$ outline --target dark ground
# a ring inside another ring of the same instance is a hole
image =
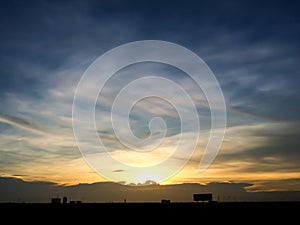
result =
[[[106,218],[112,223],[119,221],[126,223],[144,223],[148,224],[160,221],[159,224],[163,221],[173,221],[186,223],[190,221],[210,221],[214,223],[219,221],[224,222],[236,223],[252,222],[259,223],[265,220],[269,225],[271,221],[278,222],[284,222],[284,224],[292,223],[299,224],[300,206],[300,202],[239,202],[221,203],[216,202],[212,203],[122,203],[91,203],[69,204],[42,204],[36,203],[32,204],[28,203],[4,203],[0,204],[1,217],[12,213],[15,222],[22,220],[22,222],[39,222],[40,218],[46,219],[50,224],[56,221],[66,221],[76,223],[83,220],[86,224],[88,221],[93,222]]]

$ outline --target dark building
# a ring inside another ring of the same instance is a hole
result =
[[[166,199],[162,199],[161,202],[162,203],[171,203],[171,201]]]
[[[193,194],[193,200],[197,202],[199,201],[206,202],[211,202],[213,198],[213,197],[212,193],[207,193],[203,194]]]
[[[67,202],[67,197],[63,197],[63,204],[66,204]]]
[[[61,202],[61,198],[55,197],[57,198],[51,198],[51,204],[60,204]]]
[[[77,200],[77,201],[72,200],[71,202],[70,200],[70,204],[81,204],[82,202]]]

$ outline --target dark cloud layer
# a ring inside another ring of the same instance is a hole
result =
[[[300,98],[298,93],[299,75],[300,46],[297,38],[300,34],[300,20],[298,14],[299,5],[295,2],[270,1],[246,1],[238,2],[234,1],[218,2],[196,1],[151,2],[143,3],[135,1],[129,2],[112,1],[63,2],[1,1],[1,22],[2,34],[0,38],[0,56],[1,74],[0,93],[10,92],[20,94],[25,94],[35,98],[43,96],[43,92],[52,87],[62,80],[68,78],[53,75],[59,70],[67,65],[71,67],[81,63],[83,68],[99,55],[113,47],[131,41],[146,39],[159,39],[176,42],[185,46],[199,54],[209,65],[215,73],[221,83],[229,103],[242,110],[276,120],[298,120]]]
[[[12,116],[7,115],[3,114],[0,113],[0,122],[1,122],[14,125],[24,129],[27,129],[36,132],[48,133],[48,131],[39,127],[35,124],[34,123],[23,118]]]
[[[248,165],[246,166],[236,167],[237,172],[258,172],[256,173],[265,172],[295,172],[299,170],[300,151],[299,153],[300,143],[299,136],[300,134],[299,123],[290,123],[284,126],[276,125],[278,126],[260,128],[251,130],[250,128],[244,130],[244,135],[243,131],[235,135],[244,137],[247,144],[243,145],[240,147],[242,151],[236,152],[228,152],[224,151],[223,154],[216,159],[216,164],[228,163],[232,162],[241,161]],[[265,140],[258,146],[254,144],[254,146],[248,145],[252,137]],[[231,141],[235,141],[234,135]]]
[[[81,184],[73,186],[59,186],[54,183],[46,182],[26,182],[20,179],[14,178],[8,178],[0,177],[0,202],[49,202],[51,197],[61,196],[67,196],[71,200],[80,200],[84,202],[122,202],[126,198],[127,202],[159,202],[163,199],[169,199],[174,202],[189,202],[193,201],[193,193],[213,193],[214,199],[221,201],[270,201],[274,200],[283,201],[300,200],[300,192],[263,192],[249,193],[245,191],[245,187],[251,186],[251,184],[243,183],[210,183],[206,185],[196,184],[158,185],[152,182],[152,185],[141,186],[125,186],[121,184],[107,182],[103,182],[90,184]]]

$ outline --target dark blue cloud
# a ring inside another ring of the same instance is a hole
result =
[[[0,39],[1,91],[18,92],[36,94],[51,84],[47,78],[54,71],[65,65],[72,56],[83,53],[86,61],[90,62],[97,56],[109,49],[125,42],[143,39],[160,39],[177,42],[195,51],[207,61],[220,79],[229,71],[246,66],[252,73],[261,72],[261,79],[274,78],[285,76],[292,81],[286,86],[295,88],[295,83],[299,83],[299,66],[298,66],[300,47],[298,39],[300,32],[298,11],[299,7],[296,2],[286,3],[282,1],[228,1],[224,2],[214,1],[174,1],[170,2],[116,1],[89,1],[85,2],[77,1],[68,2],[48,1],[1,1],[1,19],[0,24],[2,32]],[[242,54],[251,50],[268,48],[272,50],[272,55],[263,56]],[[278,61],[289,60],[285,64],[277,66]],[[231,61],[227,59],[226,54],[233,54]],[[222,53],[222,58],[211,57]],[[40,68],[40,71],[33,71],[29,68]]]
[[[163,185],[157,185],[152,181],[146,181],[147,185],[126,186],[116,183],[104,182],[89,184],[82,184],[71,186],[62,186],[49,182],[27,182],[17,178],[5,177],[0,177],[0,187],[2,191],[0,194],[0,202],[40,202],[49,203],[50,198],[58,196],[67,196],[69,200],[78,199],[88,202],[109,202],[111,201],[118,202],[125,197],[131,202],[160,202],[163,198],[167,197],[175,202],[191,202],[192,197],[192,193],[201,193],[209,192],[213,193],[214,200],[229,201],[233,199],[241,201],[271,201],[275,199],[278,201],[295,201],[299,199],[299,192],[295,191],[267,192],[259,192],[249,193],[244,189],[253,185],[246,183],[209,183],[206,185],[197,184]],[[276,185],[286,182],[290,182],[290,180],[279,180]],[[295,180],[291,180],[295,185],[299,185],[299,179]]]
[[[229,126],[235,126],[264,121],[294,121],[298,125],[300,110],[300,95],[299,91],[300,75],[300,26],[299,3],[295,1],[147,1],[81,1],[0,1],[0,25],[1,29],[0,42],[0,115],[6,115],[6,122],[32,130],[32,124],[41,129],[49,124],[59,130],[62,125],[70,129],[70,124],[66,125],[61,120],[62,114],[70,119],[71,105],[74,89],[82,73],[95,58],[112,48],[131,41],[146,39],[159,39],[174,42],[189,48],[205,60],[217,77],[224,92],[229,111]],[[297,170],[295,166],[299,160],[297,151],[299,144],[296,140],[299,133],[298,129],[295,135],[283,138],[284,131],[278,136],[270,137],[266,145],[243,154],[252,160],[256,157],[272,155],[283,156],[286,161],[293,158],[293,171]],[[10,125],[1,123],[0,132],[11,135]],[[30,124],[19,118],[29,118]],[[285,153],[284,146],[289,146],[289,150]],[[10,158],[15,157],[10,153],[6,153]],[[243,115],[254,115],[249,119]],[[281,145],[276,148],[279,138]],[[60,92],[53,94],[58,88]]]

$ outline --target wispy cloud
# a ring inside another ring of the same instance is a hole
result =
[[[20,128],[29,130],[35,132],[42,133],[46,134],[50,132],[49,131],[45,129],[41,128],[32,122],[27,120],[23,118],[18,117],[10,116],[4,114],[0,114],[0,122],[7,123],[11,125],[16,126]]]
[[[3,17],[0,23],[3,32],[0,38],[0,135],[0,170],[7,175],[18,174],[31,180],[46,179],[60,183],[72,183],[105,179],[96,175],[84,162],[77,148],[72,129],[72,103],[77,83],[84,72],[95,59],[106,51],[123,43],[144,39],[160,39],[182,44],[203,58],[215,74],[224,93],[228,111],[228,126],[226,138],[220,153],[215,162],[205,173],[199,175],[198,164],[208,139],[208,132],[211,126],[209,106],[204,94],[186,74],[169,66],[152,63],[141,65],[133,65],[118,72],[113,78],[109,80],[99,96],[96,107],[96,129],[100,138],[113,156],[130,164],[140,164],[148,161],[136,152],[126,152],[126,148],[118,141],[111,124],[111,106],[118,92],[131,81],[145,75],[158,75],[173,80],[190,94],[199,114],[201,129],[201,134],[199,146],[191,162],[169,182],[183,182],[205,180],[211,181],[216,180],[221,181],[233,179],[240,180],[249,179],[255,182],[280,179],[284,176],[293,179],[299,179],[299,128],[300,101],[299,89],[300,53],[299,42],[299,14],[295,3],[284,4],[277,2],[267,6],[260,3],[261,7],[252,2],[230,4],[193,1],[189,4],[160,4],[162,15],[148,4],[137,4],[129,6],[123,3],[115,6],[107,13],[111,6],[109,2],[77,1],[71,4],[65,2],[59,3],[26,1],[15,3],[1,2],[0,10]],[[149,122],[153,117],[162,116],[167,126],[165,144],[149,158],[148,163],[154,163],[169,155],[180,133],[180,119],[174,107],[161,99],[149,98],[137,103],[132,109],[129,122],[134,135],[144,141],[149,139],[157,141],[163,132],[149,132]],[[176,104],[187,110],[189,106],[178,90],[158,84],[150,84],[133,89],[129,93],[129,97],[141,96],[152,90],[176,101]],[[97,147],[98,141],[92,139],[92,129],[83,137],[90,154],[104,154]],[[93,79],[84,91],[83,101],[94,99],[92,90],[98,90],[99,84]],[[128,118],[122,113],[128,104],[129,98],[123,98],[120,105],[121,112],[116,114],[115,120],[127,122]],[[173,156],[174,164],[182,161],[184,156]],[[125,140],[129,134],[123,127]],[[128,171],[124,170],[121,174],[128,177]],[[109,171],[115,171],[116,167],[111,166]],[[174,55],[180,60],[180,56]]]

